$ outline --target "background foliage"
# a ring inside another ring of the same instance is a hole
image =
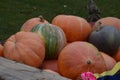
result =
[[[22,24],[27,20],[31,18],[36,17],[40,15],[41,15],[47,20],[50,22],[56,15],[61,14],[66,14],[79,16],[85,18],[89,17],[88,16],[88,12],[86,8],[87,2],[87,0],[0,0],[0,40],[5,40],[10,36],[15,33],[19,31]],[[94,0],[98,7],[100,8],[101,12],[101,17],[104,17],[111,16],[120,18],[120,8],[119,10],[120,4],[120,0]]]

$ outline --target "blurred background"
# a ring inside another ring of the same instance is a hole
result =
[[[86,7],[87,5],[87,0],[0,0],[0,40],[5,40],[11,36],[13,34],[19,31],[23,23],[27,20],[34,17],[39,17],[37,16],[42,15],[47,21],[51,22],[54,17],[60,14],[65,14],[79,16],[85,18],[89,17],[88,16],[88,11]],[[120,18],[120,0],[94,0],[94,1],[99,9],[100,9],[101,13],[100,15],[101,17],[105,17],[110,16]]]

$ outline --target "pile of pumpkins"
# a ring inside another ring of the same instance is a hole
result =
[[[32,18],[26,21],[21,27],[20,31],[15,34],[11,35],[6,41],[3,46],[1,44],[0,47],[0,56],[2,56],[8,59],[12,60],[29,65],[30,66],[42,69],[46,69],[54,71],[65,77],[75,80],[81,73],[89,71],[95,73],[101,73],[105,71],[111,70],[118,61],[120,61],[120,47],[119,49],[120,43],[120,19],[113,17],[108,17],[102,18],[97,21],[91,27],[91,23],[87,22],[87,20],[81,17],[73,15],[59,15],[55,16],[51,22],[51,23],[44,19],[40,16],[36,18]]]

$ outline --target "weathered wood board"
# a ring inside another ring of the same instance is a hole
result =
[[[57,74],[53,74],[49,72],[42,70],[32,67],[19,63],[18,63],[14,61],[10,60],[0,57],[0,80],[70,80],[70,79],[63,77]]]

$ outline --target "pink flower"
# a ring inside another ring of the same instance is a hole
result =
[[[97,80],[95,76],[94,76],[92,72],[85,72],[81,74],[81,76],[82,80]]]

